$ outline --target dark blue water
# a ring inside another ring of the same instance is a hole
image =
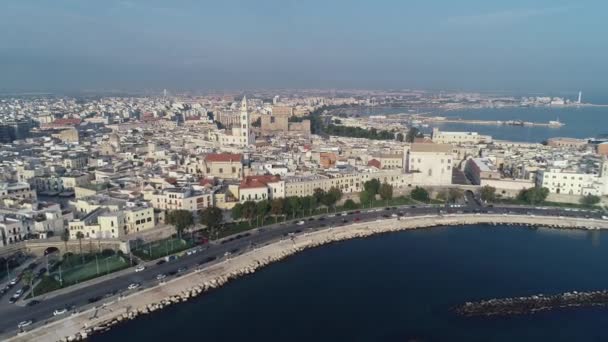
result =
[[[464,228],[439,228],[388,234],[360,240],[353,240],[306,251],[281,263],[275,264],[251,276],[235,281],[212,293],[145,318],[138,319],[91,340],[99,341],[316,341],[608,341],[608,309],[575,309],[508,318],[459,318],[449,312],[450,308],[465,301],[483,298],[608,288],[608,233],[576,231],[534,230],[506,227],[471,226]]]
[[[595,137],[600,134],[608,134],[608,107],[510,107],[512,108],[482,109],[472,109],[449,111],[429,110],[435,115],[453,118],[508,121],[506,120],[519,120],[537,122],[547,122],[558,119],[566,125],[558,128],[550,127],[528,127],[497,125],[444,124],[433,124],[428,128],[422,130],[429,134],[433,127],[437,127],[441,130],[450,131],[472,131],[493,136],[494,139],[515,141],[538,142],[553,137],[563,137],[584,138]],[[385,114],[408,113],[402,108],[375,108],[372,114],[379,115]],[[364,111],[365,115],[372,113],[369,109]]]

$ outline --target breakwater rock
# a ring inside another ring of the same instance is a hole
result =
[[[542,294],[524,297],[500,298],[485,300],[474,302],[468,302],[454,309],[456,314],[467,317],[480,316],[501,316],[531,314],[537,312],[558,309],[580,307],[603,306],[608,306],[608,290],[600,290],[602,291],[582,292],[576,291],[547,296]]]

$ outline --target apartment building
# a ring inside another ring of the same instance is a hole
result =
[[[432,142],[439,144],[452,144],[456,145],[463,144],[471,144],[492,143],[492,137],[488,135],[481,135],[476,132],[447,132],[441,131],[437,128],[434,128],[432,134]]]
[[[239,183],[239,200],[241,203],[247,201],[254,201],[271,200],[275,198],[281,198],[285,197],[285,182],[279,176],[267,175],[263,175],[259,176],[247,176]]]
[[[501,174],[494,164],[490,159],[486,158],[473,158],[468,160],[465,165],[465,174],[472,184],[476,185],[480,185],[483,179],[501,179]]]
[[[168,188],[152,195],[151,203],[154,208],[166,210],[187,210],[194,211],[203,209],[208,207],[213,206],[213,193],[210,191],[200,191],[189,188]]]
[[[71,239],[77,239],[78,232],[82,233],[85,239],[115,239],[123,237],[125,235],[150,229],[155,227],[155,217],[153,208],[141,203],[137,204],[133,204],[118,211],[114,211],[106,207],[99,207],[89,213],[82,218],[73,220],[69,222],[68,227]]]
[[[31,200],[35,201],[37,198],[36,192],[31,189],[30,184],[24,182],[20,182],[8,183],[0,183],[0,197],[12,197]]]

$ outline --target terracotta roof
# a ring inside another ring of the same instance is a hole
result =
[[[51,123],[54,125],[77,125],[81,123],[81,120],[77,118],[59,118],[61,119],[56,119]]]
[[[242,154],[236,154],[222,153],[220,154],[209,154],[205,156],[205,161],[210,162],[240,162],[242,158]]]
[[[368,161],[367,165],[369,166],[373,166],[377,168],[381,168],[381,164],[380,161],[379,161],[375,159],[372,159]]]
[[[280,180],[280,176],[268,175],[263,175],[259,176],[248,176],[243,179],[240,184],[240,189],[260,188],[264,188],[268,186],[268,183],[272,183],[276,182]]]

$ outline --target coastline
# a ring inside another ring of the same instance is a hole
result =
[[[520,215],[472,214],[410,217],[402,220],[392,219],[360,223],[301,234],[293,240],[288,239],[272,242],[266,245],[210,266],[200,271],[190,273],[161,285],[155,286],[105,304],[101,307],[89,309],[77,314],[7,339],[9,341],[71,341],[84,339],[92,334],[106,330],[117,324],[180,302],[184,302],[203,293],[219,287],[236,278],[253,273],[260,268],[284,259],[303,250],[339,241],[398,231],[439,226],[455,226],[475,224],[499,224],[523,226],[542,226],[560,228],[595,229],[608,229],[608,221],[589,219]]]

